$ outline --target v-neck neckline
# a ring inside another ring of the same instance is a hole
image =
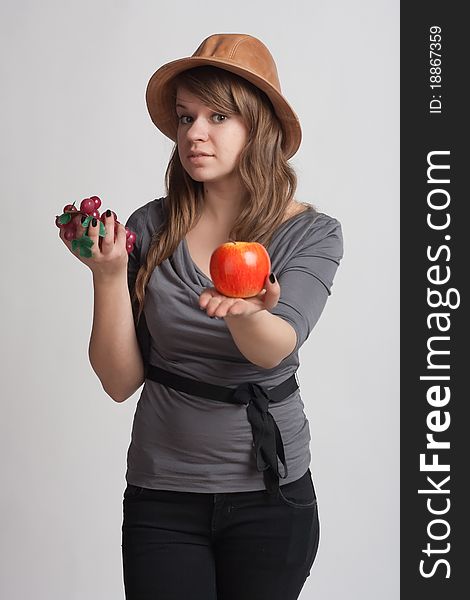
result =
[[[199,267],[192,258],[191,253],[190,255],[189,247],[187,243],[186,237],[183,237],[182,240],[184,250],[191,264],[193,265],[194,269],[208,281],[213,285],[213,282],[208,275],[205,274]]]
[[[192,258],[187,241],[185,235],[182,240],[184,250],[189,260],[193,267],[204,279],[208,281],[213,285],[213,282],[209,276],[202,271]],[[294,215],[287,219],[279,225],[271,238],[270,247],[276,237],[282,230],[284,226],[295,221],[306,213],[312,212],[309,210],[305,210]],[[269,253],[269,248],[267,248],[267,249]]]

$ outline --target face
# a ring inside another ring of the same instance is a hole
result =
[[[179,157],[184,168],[194,180],[207,183],[214,182],[228,182],[238,177],[237,172],[238,158],[247,141],[248,131],[244,123],[239,115],[226,115],[218,113],[204,104],[183,87],[178,87],[177,93],[176,108],[178,119],[177,140]]]

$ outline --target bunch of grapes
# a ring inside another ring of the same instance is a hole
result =
[[[99,209],[102,203],[98,195],[81,200],[80,209],[76,208],[75,203],[66,205],[63,209],[63,214],[56,216],[55,224],[64,231],[64,238],[72,243],[72,249],[75,253],[78,249],[81,256],[89,258],[92,256],[91,248],[94,243],[86,233],[89,223],[94,218],[99,221],[99,236],[103,238],[106,234],[105,224],[105,212],[100,216]],[[137,234],[126,227],[126,249],[129,254],[133,249]],[[116,239],[119,223],[115,212],[111,211],[114,218],[114,242]],[[83,234],[77,236],[77,225],[83,226]]]

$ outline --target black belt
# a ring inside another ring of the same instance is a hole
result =
[[[262,473],[268,494],[277,494],[279,489],[279,478],[283,479],[287,477],[288,473],[283,444],[280,432],[276,423],[268,409],[269,402],[278,402],[284,399],[294,392],[299,387],[294,374],[286,380],[277,386],[268,390],[257,383],[245,382],[234,388],[225,387],[203,382],[178,375],[152,365],[148,365],[146,378],[180,391],[218,401],[246,405],[247,409],[247,416],[252,428],[253,436],[253,445],[257,470]],[[284,475],[279,473],[277,456],[284,467]]]

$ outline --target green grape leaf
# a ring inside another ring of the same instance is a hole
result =
[[[89,248],[85,246],[81,246],[80,249],[80,256],[88,258],[91,258],[92,256],[92,252]]]
[[[73,216],[69,213],[63,213],[59,218],[58,220],[60,224],[65,224],[69,223],[72,217]]]
[[[94,243],[92,239],[84,233],[81,237],[72,241],[72,249],[75,253],[78,249],[80,256],[88,258],[92,257],[92,253],[91,248]]]
[[[82,223],[81,223],[84,228],[87,228],[89,224],[92,219],[92,218],[91,214],[89,217],[88,215]]]
[[[104,223],[101,221],[99,221],[100,225],[99,226],[99,236],[104,237],[106,236],[106,229]]]
[[[82,245],[85,247],[89,247],[93,246],[93,241],[88,235],[84,234],[83,235],[80,239],[82,241]]]

